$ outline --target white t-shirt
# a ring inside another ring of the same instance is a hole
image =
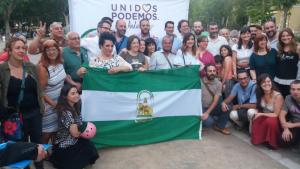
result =
[[[187,53],[183,55],[181,50],[182,49],[178,50],[177,55],[178,57],[176,58],[183,60],[180,62],[178,62],[182,64],[182,66],[188,65],[199,65],[200,63],[201,62],[192,55],[193,54]],[[184,64],[185,62],[185,65]]]
[[[219,52],[221,46],[224,45],[228,45],[228,44],[227,40],[223,37],[222,36],[218,36],[218,37],[216,40],[212,40],[208,35],[208,43],[207,50],[215,56],[215,55],[220,54],[220,50]]]
[[[87,49],[88,57],[89,60],[91,60],[97,57],[101,54],[101,51],[99,45],[99,36],[97,36],[93,37],[84,38],[81,40],[81,44],[80,44],[83,48]],[[117,54],[115,46],[114,45],[113,54],[115,55]]]
[[[240,50],[239,48],[238,50],[238,46],[236,43],[234,46],[233,44],[232,50],[236,52],[237,54],[237,63],[244,61],[250,62],[249,61],[251,54],[252,56],[253,51],[253,47],[249,49],[248,48],[244,48],[242,45]]]

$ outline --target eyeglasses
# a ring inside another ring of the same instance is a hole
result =
[[[46,51],[46,53],[55,52],[57,52],[57,49],[55,48],[47,48]]]

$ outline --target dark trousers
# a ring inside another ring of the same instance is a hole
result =
[[[276,86],[277,86],[281,93],[284,98],[288,95],[290,94],[290,86],[288,85],[283,85],[275,82]]]
[[[214,123],[218,128],[224,129],[229,119],[229,113],[227,112],[223,112],[221,109],[221,105],[218,103],[217,105],[212,111],[206,121],[205,119],[202,124],[203,124],[204,127],[212,127]],[[208,108],[203,108],[203,112],[205,112],[207,109]]]
[[[280,137],[280,144],[282,147],[286,147],[293,146],[299,143],[300,143],[300,128],[291,128],[290,130],[292,134],[293,138],[288,142],[285,142],[282,138],[282,134]]]
[[[29,117],[25,117],[23,120],[24,137],[24,141],[29,141],[29,137],[30,137],[30,141],[34,143],[42,143],[42,115],[39,111],[39,109],[35,109],[36,113],[32,113],[33,115]],[[35,165],[36,169],[43,169],[43,162],[36,162]]]

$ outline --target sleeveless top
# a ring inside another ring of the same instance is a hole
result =
[[[274,112],[275,98],[280,95],[282,95],[278,92],[274,92],[272,99],[270,103],[266,103],[263,98],[261,101],[261,105],[263,109],[263,113],[272,113]]]

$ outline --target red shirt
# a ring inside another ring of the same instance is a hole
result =
[[[0,62],[4,62],[8,60],[8,52],[5,52],[1,54],[0,57]],[[24,55],[23,59],[25,62],[29,62],[30,61],[28,56],[26,55]]]

